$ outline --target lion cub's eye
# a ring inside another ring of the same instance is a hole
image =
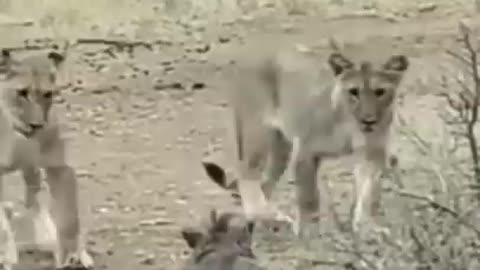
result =
[[[384,95],[386,91],[384,88],[379,88],[375,90],[374,93],[376,97],[380,97]]]
[[[28,97],[28,88],[23,88],[18,90],[17,89],[17,93],[19,97],[26,98]]]
[[[53,96],[53,92],[51,91],[46,91],[48,92],[43,93],[43,97],[47,99],[51,99]]]
[[[350,95],[355,96],[353,97],[358,97],[359,93],[359,89],[356,87],[352,87],[354,88],[351,88],[348,90]]]

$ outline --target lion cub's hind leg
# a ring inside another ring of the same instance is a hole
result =
[[[290,154],[292,148],[280,130],[276,129],[272,129],[270,137],[270,146],[268,150],[267,159],[265,168],[263,176],[263,180],[262,189],[264,192],[267,199],[270,199],[273,191],[278,182],[288,169],[286,169],[293,165],[287,165]],[[290,172],[291,176],[293,177],[293,172]]]
[[[291,148],[288,164],[283,177],[287,179],[287,181],[295,181],[295,167],[298,163],[298,161],[301,149],[301,141],[299,137],[295,137],[292,139]]]

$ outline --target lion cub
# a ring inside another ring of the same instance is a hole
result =
[[[57,52],[43,53],[30,56],[20,60],[15,59],[11,56],[9,51],[3,50],[0,62],[0,146],[2,150],[0,154],[0,188],[4,186],[1,177],[9,172],[21,171],[26,186],[25,201],[28,212],[32,214],[32,220],[35,230],[36,244],[41,244],[42,240],[54,242],[52,248],[54,252],[56,268],[71,267],[89,268],[93,266],[93,262],[90,256],[85,250],[79,240],[80,234],[77,191],[77,185],[74,171],[66,161],[66,144],[55,118],[53,99],[59,90],[56,83],[58,75],[64,65],[65,55]],[[12,236],[9,218],[5,215],[4,198],[0,190],[2,234],[7,236],[9,245],[2,251],[0,264],[6,269],[10,269],[17,261],[16,245]],[[40,169],[43,169],[51,196],[51,208],[53,215],[50,215],[49,206],[41,202],[38,195],[42,188],[42,175]]]
[[[318,225],[319,195],[316,180],[316,174],[322,160],[352,154],[360,158],[355,170],[355,200],[352,209],[352,226],[356,231],[368,204],[373,216],[377,215],[380,193],[379,177],[386,165],[387,151],[390,127],[393,120],[395,95],[403,76],[409,65],[407,57],[403,55],[392,55],[378,66],[369,61],[355,63],[340,53],[331,53],[327,60],[330,72],[322,71],[322,63],[304,52],[271,53],[254,57],[242,55],[232,68],[225,85],[230,95],[230,104],[232,108],[239,177],[237,184],[245,213],[249,219],[278,219],[278,212],[268,200],[276,184],[284,173],[295,181],[297,213],[293,226],[295,235],[311,234]],[[220,166],[210,163],[205,168],[209,176],[224,176]],[[263,175],[259,175],[260,167],[264,168]],[[225,180],[213,179],[218,183]]]

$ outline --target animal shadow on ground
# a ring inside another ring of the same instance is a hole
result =
[[[263,268],[259,266],[252,249],[252,236],[254,228],[254,223],[245,221],[240,214],[226,212],[218,214],[214,208],[210,213],[210,223],[206,231],[199,227],[184,227],[181,232],[184,239],[192,252],[190,256],[186,261],[183,270],[262,270]]]

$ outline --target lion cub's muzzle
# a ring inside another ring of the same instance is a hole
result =
[[[378,121],[377,119],[362,119],[360,122],[362,131],[369,133],[369,132],[373,132],[375,126],[377,125]]]
[[[31,131],[32,135],[36,134],[38,131],[44,128],[44,124],[32,123],[31,124],[30,122],[29,127]]]
[[[21,126],[16,126],[15,128],[16,130],[27,138],[31,138],[41,130],[43,129],[45,125],[43,124],[35,123],[31,123],[29,124],[25,124]]]

